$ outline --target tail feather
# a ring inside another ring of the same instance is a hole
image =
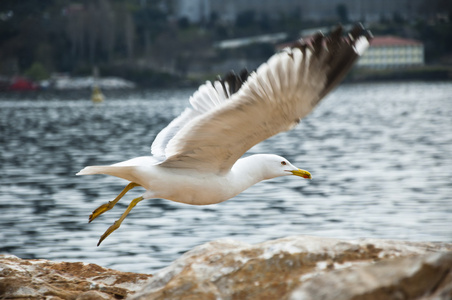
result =
[[[75,174],[78,175],[88,175],[101,174],[105,174],[110,175],[111,171],[113,171],[112,168],[112,166],[87,166],[77,173]]]
[[[141,156],[143,157],[138,157],[111,165],[88,166],[81,170],[75,175],[90,175],[101,174],[110,175],[122,178],[131,181],[135,181],[138,168],[141,166],[151,166],[159,162],[154,157],[148,156]]]
[[[136,172],[137,166],[118,166],[110,165],[108,166],[88,166],[81,170],[75,175],[89,175],[102,174],[109,175],[121,178],[127,180],[131,182],[137,182],[138,177],[136,176]]]

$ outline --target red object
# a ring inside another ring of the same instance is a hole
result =
[[[9,87],[10,90],[21,91],[32,90],[36,90],[38,89],[38,85],[33,82],[21,77],[18,77],[14,79],[11,85]]]
[[[370,44],[372,47],[391,46],[411,46],[422,45],[422,42],[417,40],[411,39],[402,38],[393,36],[376,36],[371,40]]]

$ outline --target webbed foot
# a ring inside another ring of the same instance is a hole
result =
[[[139,202],[145,199],[141,196],[139,197],[134,199],[129,205],[126,210],[118,220],[114,222],[114,224],[109,227],[101,237],[97,245],[98,246],[100,245],[102,241],[106,238],[114,231],[119,228],[124,219],[126,218],[129,213],[137,204]]]
[[[90,223],[100,215],[109,210],[113,208],[120,199],[129,191],[135,187],[140,186],[140,185],[134,182],[130,182],[123,190],[114,200],[104,204],[95,209],[89,217],[89,223]]]

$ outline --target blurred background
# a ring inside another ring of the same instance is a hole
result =
[[[378,238],[452,242],[452,2],[445,0],[382,0],[299,0],[261,1],[179,0],[168,1],[132,0],[128,1],[112,0],[77,1],[65,0],[20,1],[1,0],[0,9],[0,253],[30,258],[91,262],[125,271],[153,273],[197,245],[220,238],[230,238],[253,243],[296,234],[344,238]],[[319,30],[326,32],[339,23],[348,28],[361,21],[375,36],[370,47],[341,85],[323,100],[319,107],[293,130],[279,135],[254,147],[249,153],[275,153],[286,157],[296,165],[311,172],[314,180],[283,178],[262,182],[234,198],[221,204],[199,207],[158,199],[140,202],[120,227],[97,248],[98,238],[124,211],[130,200],[144,192],[138,188],[130,192],[110,211],[88,224],[88,216],[96,207],[115,198],[126,184],[123,180],[106,176],[76,177],[75,173],[86,165],[109,164],[150,153],[150,146],[156,134],[186,107],[188,99],[200,83],[231,70],[253,69],[290,42],[301,37],[307,39]]]
[[[361,63],[362,69],[372,69],[355,75],[356,80],[370,77],[402,77],[400,70],[387,70],[396,67],[411,67],[403,75],[419,78],[450,78],[452,59],[452,29],[451,20],[452,2],[447,0],[288,0],[274,1],[169,0],[106,0],[84,1],[56,0],[30,1],[3,0],[0,4],[0,73],[3,90],[9,87],[14,77],[23,76],[43,87],[70,88],[77,87],[77,82],[70,84],[63,80],[66,76],[92,76],[94,67],[102,77],[115,76],[128,80],[141,87],[164,86],[203,79],[234,69],[254,68],[287,42],[303,37],[308,37],[319,30],[326,32],[333,26],[342,23],[345,27],[360,21],[369,27],[377,38],[372,46],[388,52],[368,53],[367,61]],[[88,83],[78,82],[82,86]],[[405,48],[412,51],[401,51]]]

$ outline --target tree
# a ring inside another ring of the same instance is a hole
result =
[[[346,5],[341,3],[336,6],[336,11],[339,18],[340,22],[345,23],[349,23],[348,10]]]
[[[24,74],[30,78],[36,81],[39,81],[47,79],[50,77],[49,74],[43,65],[39,62],[35,62]]]
[[[253,10],[248,10],[238,14],[236,20],[236,26],[240,28],[247,28],[253,26],[256,22],[256,12]]]
[[[125,18],[125,22],[124,27],[125,37],[124,39],[126,44],[126,48],[127,56],[129,60],[132,60],[134,56],[134,50],[135,30],[135,26],[132,17],[131,13],[127,13]]]

